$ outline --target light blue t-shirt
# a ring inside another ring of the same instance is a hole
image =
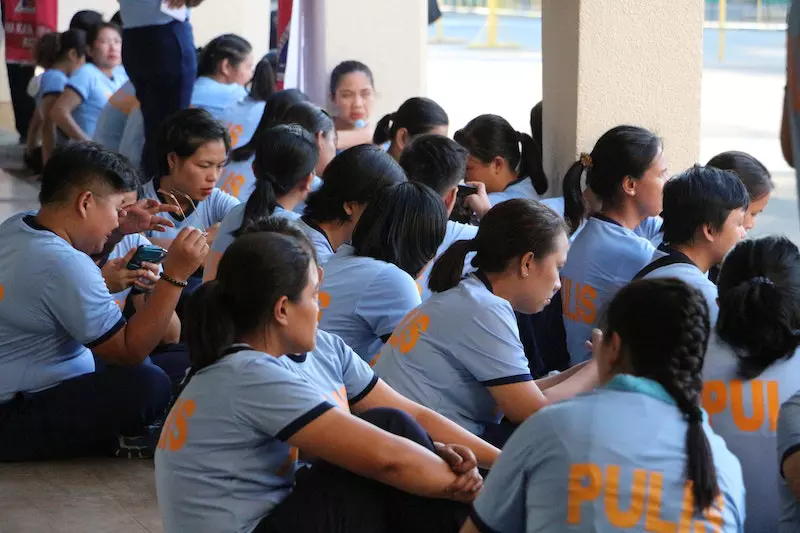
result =
[[[446,231],[444,239],[442,243],[439,247],[434,258],[423,270],[417,280],[419,286],[422,301],[425,301],[433,295],[428,286],[429,278],[433,265],[445,252],[454,242],[461,240],[472,240],[477,234],[479,227],[448,220],[446,226]],[[465,275],[475,269],[471,265],[472,258],[476,255],[472,252],[467,255],[464,264],[463,274]]]
[[[475,275],[470,275],[455,288],[433,296],[411,312],[398,326],[374,363],[374,368],[379,377],[401,394],[435,411],[477,435],[483,434],[486,425],[499,423],[503,415],[490,392],[489,387],[532,380],[513,309],[507,300],[494,295]]]
[[[236,84],[225,84],[218,82],[207,76],[201,76],[195,82],[191,99],[191,107],[206,109],[213,117],[219,119],[222,115],[224,110],[228,107],[248,96],[247,90],[243,86]]]
[[[240,161],[229,161],[225,166],[216,186],[217,187],[228,194],[235,197],[241,202],[246,202],[255,188],[255,176],[252,168],[254,157],[252,156],[246,160]]]
[[[317,388],[295,372],[290,371],[278,358],[239,345],[228,350],[221,360],[196,372],[178,398],[165,423],[155,456],[155,478],[160,511],[165,533],[202,532],[251,532],[265,516],[291,492],[298,453],[286,441],[335,405],[324,398]]]
[[[128,119],[134,109],[138,109],[140,105],[132,82],[129,80],[113,94],[99,116],[93,136],[93,140],[108,149],[116,152],[120,151],[121,142]]]
[[[279,360],[293,371],[299,374],[317,388],[327,401],[350,413],[350,407],[368,395],[377,383],[378,378],[370,367],[339,337],[318,328],[316,338],[316,345],[313,351],[307,354],[282,356]]]
[[[69,81],[69,77],[63,72],[57,69],[48,69],[41,76],[39,90],[37,94],[37,104],[41,105],[42,99],[49,95],[59,95],[63,92]]]
[[[663,225],[663,218],[660,216],[656,216],[652,217],[648,217],[633,231],[638,235],[648,240],[656,247],[660,246],[663,241],[663,233],[662,229]]]
[[[789,359],[780,361],[770,366],[755,379],[744,381],[737,375],[738,360],[733,349],[713,333],[710,340],[703,367],[703,406],[708,415],[710,425],[740,461],[747,492],[747,533],[773,533],[777,531],[780,515],[779,476],[779,458],[777,454],[777,424],[780,405],[788,400],[800,387],[800,358],[796,355]]]
[[[328,237],[324,230],[311,220],[304,217],[296,221],[298,225],[310,239],[316,251],[318,264],[320,266],[325,265],[335,253]]]
[[[665,245],[661,245],[654,253],[651,262],[635,276],[635,278],[652,279],[677,278],[700,291],[706,299],[709,309],[709,316],[712,328],[716,323],[719,312],[719,306],[717,302],[718,294],[717,286],[708,278],[708,274],[703,272],[684,254]]]
[[[540,200],[540,196],[536,191],[531,180],[527,177],[523,177],[509,184],[502,192],[490,193],[488,195],[491,205],[493,206],[504,201],[516,198],[530,199],[535,200]]]
[[[149,26],[156,26],[168,24],[176,20],[171,16],[166,14],[161,11],[162,0],[119,0],[121,16],[125,27],[127,29]]]
[[[74,248],[65,240],[37,223],[33,213],[21,213],[11,217],[0,225],[0,334],[0,403],[8,401],[18,392],[35,392],[55,386],[64,381],[94,371],[95,367],[91,348],[103,343],[125,326],[125,319],[109,292],[100,270],[88,255]]]
[[[235,238],[232,233],[239,229],[243,221],[246,203],[241,203],[236,206],[226,215],[219,228],[211,249],[212,251],[222,254],[234,242]],[[293,220],[299,219],[300,215],[277,206],[271,216]]]
[[[630,282],[635,275],[651,261],[655,249],[650,242],[638,236],[632,231],[599,214],[588,219],[584,228],[571,245],[565,266],[561,272],[562,311],[570,360],[572,365],[588,360],[591,355],[585,345],[605,308],[619,289]]]
[[[349,245],[342,245],[324,267],[325,273],[319,296],[321,317],[319,328],[339,336],[367,362],[372,361],[383,345],[382,337],[388,337],[408,313],[421,303],[419,291],[413,278],[394,264],[355,255],[355,249]]]
[[[215,188],[209,197],[199,202],[195,202],[197,209],[190,214],[184,220],[172,214],[167,215],[174,224],[174,228],[168,228],[163,232],[150,231],[145,233],[148,238],[169,239],[174,239],[184,227],[194,227],[201,230],[206,230],[215,224],[223,222],[224,218],[240,203],[237,199]],[[155,199],[161,201],[156,192],[159,185],[157,180],[153,180],[142,186],[142,197]],[[221,231],[217,233],[218,237]]]
[[[72,113],[74,120],[90,138],[94,135],[97,123],[102,111],[112,96],[128,79],[125,69],[121,66],[115,67],[111,78],[93,64],[87,63],[78,69],[70,78],[67,87],[75,91],[81,97],[82,102]]]
[[[108,255],[107,261],[124,258],[132,249],[136,249],[140,246],[145,245],[153,245],[148,239],[141,234],[133,234],[125,235],[112,251]],[[120,292],[112,294],[116,304],[124,311],[126,301],[130,293],[131,287]],[[162,270],[161,265],[159,265],[159,271]]]
[[[245,145],[251,140],[263,115],[266,103],[262,101],[257,101],[248,96],[243,99],[228,106],[221,112],[218,118],[225,126],[228,130],[231,137],[232,145],[232,149]]]
[[[479,531],[542,533],[690,532],[742,533],[745,514],[745,489],[739,464],[722,439],[704,422],[703,426],[710,444],[721,494],[714,507],[702,517],[693,511],[694,503],[685,475],[687,456],[685,448],[687,421],[663,388],[655,382],[630,376],[617,376],[607,385],[589,393],[544,408],[526,420],[512,435],[492,469],[474,505],[473,520],[479,523]]]
[[[120,142],[119,153],[127,157],[133,165],[138,168],[140,165],[145,140],[144,131],[144,120],[141,108],[137,106],[131,112],[125,124]]]
[[[321,187],[323,182],[321,178],[315,175],[314,174],[311,185],[309,188],[309,194],[317,191]],[[305,200],[301,201],[295,206],[294,211],[300,215],[304,214],[306,206]]]
[[[780,407],[777,430],[777,450],[778,468],[781,475],[779,482],[780,503],[781,509],[778,533],[800,533],[800,502],[784,479],[782,466],[784,461],[800,450],[800,392],[797,392]]]

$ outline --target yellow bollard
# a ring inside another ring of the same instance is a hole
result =
[[[517,48],[519,44],[513,43],[499,43],[497,37],[497,28],[498,20],[497,16],[498,0],[487,0],[487,7],[488,11],[485,25],[486,31],[486,41],[481,43],[476,43],[474,42],[469,45],[470,48]]]
[[[725,30],[727,14],[727,0],[719,0],[719,33],[718,56],[720,62],[724,61],[725,49]]]

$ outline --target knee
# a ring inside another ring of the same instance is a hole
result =
[[[145,418],[154,420],[163,414],[168,406],[171,399],[173,390],[172,383],[168,375],[160,367],[148,362],[143,364],[132,367],[113,369],[118,372],[118,392],[123,395],[121,404],[131,411],[129,415],[139,418],[145,412]]]

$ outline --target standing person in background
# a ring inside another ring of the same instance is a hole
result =
[[[183,15],[173,16],[162,11],[162,0],[119,0],[121,15],[125,25],[124,37],[126,45],[123,50],[123,61],[136,89],[136,93],[141,105],[145,128],[145,143],[143,153],[143,167],[148,175],[154,175],[156,164],[152,145],[161,122],[174,113],[189,106],[197,72],[197,59],[192,31],[187,12],[183,11]],[[203,0],[170,0],[166,3],[173,8],[193,8],[201,4]]]
[[[27,2],[23,0],[3,0],[0,4],[2,11],[2,20],[5,30],[6,63],[10,91],[15,118],[15,125],[20,137],[20,143],[26,143],[29,125],[36,109],[36,101],[28,92],[28,86],[35,73],[34,47],[38,37],[56,30],[57,14],[56,0],[39,0],[35,2]]]
[[[367,144],[372,142],[374,129],[370,124],[371,115],[374,108],[375,98],[374,78],[371,69],[366,65],[357,61],[349,60],[338,64],[331,73],[330,84],[330,97],[335,110],[334,116],[337,129],[337,149],[342,150],[360,144]]]

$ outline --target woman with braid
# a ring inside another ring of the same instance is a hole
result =
[[[703,374],[703,406],[708,414],[710,426],[721,436],[740,461],[747,490],[747,533],[772,533],[777,531],[781,513],[779,463],[775,450],[779,440],[777,419],[780,406],[800,389],[800,357],[796,356],[800,335],[800,254],[797,246],[785,237],[773,236],[740,242],[726,257],[718,279],[719,317],[707,351]]]
[[[491,471],[462,533],[494,531],[556,533],[687,531],[731,533],[743,531],[745,492],[739,462],[706,422],[700,406],[701,374],[710,331],[707,302],[701,293],[678,279],[637,280],[619,291],[606,309],[603,331],[594,333],[593,350],[603,385],[593,392],[546,407],[531,417],[512,435]]]

